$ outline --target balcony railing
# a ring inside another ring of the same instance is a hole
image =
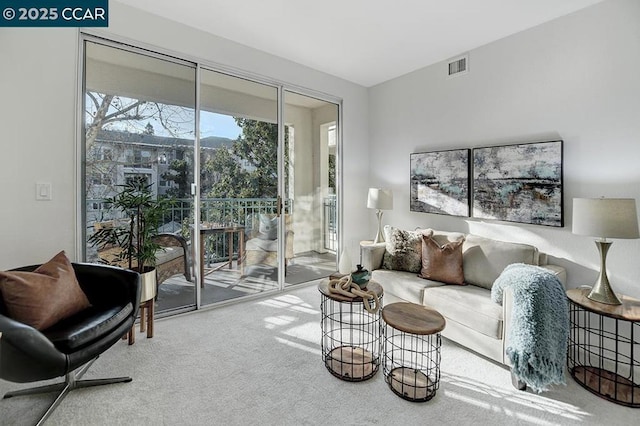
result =
[[[277,199],[273,198],[209,198],[201,200],[201,221],[213,223],[233,223],[243,226],[252,226],[248,221],[257,214],[275,214],[277,210]],[[163,218],[159,232],[166,232],[177,233],[185,237],[189,242],[191,238],[190,231],[193,220],[193,199],[176,199]],[[337,247],[337,224],[336,201],[335,194],[323,199],[323,222],[324,246],[327,250],[335,251]],[[87,199],[87,234],[91,235],[94,230],[94,223],[119,219],[118,213],[106,208],[102,200],[94,199]],[[226,259],[228,255],[228,243],[223,234],[213,234],[208,236],[205,246],[206,252],[206,257],[209,262],[217,262]],[[286,200],[283,207],[285,213],[293,213],[293,200]],[[88,260],[93,260],[91,253],[95,253],[95,248],[88,247]],[[237,247],[237,241],[234,241],[234,247]]]
[[[330,195],[323,200],[324,213],[323,218],[324,248],[331,251],[337,251],[337,200],[335,195]]]

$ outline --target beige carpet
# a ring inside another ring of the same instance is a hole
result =
[[[445,340],[442,349],[442,379],[437,395],[427,403],[412,403],[399,398],[388,389],[380,372],[367,382],[351,383],[334,378],[324,367],[320,353],[320,297],[314,284],[261,300],[255,300],[157,321],[155,338],[147,339],[140,335],[133,347],[120,342],[108,351],[94,364],[85,377],[90,378],[131,374],[134,382],[73,391],[62,403],[48,423],[52,425],[311,425],[425,425],[637,425],[640,410],[618,406],[596,397],[580,387],[568,376],[566,384],[541,395],[517,391],[511,386],[508,370]],[[32,425],[54,395],[0,400],[0,425]],[[0,392],[25,386],[0,381]]]

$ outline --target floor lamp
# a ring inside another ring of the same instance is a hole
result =
[[[393,207],[393,195],[391,190],[378,188],[369,188],[368,196],[367,207],[371,209],[377,209],[376,215],[378,220],[378,229],[374,240],[374,244],[376,243],[385,242],[384,234],[382,228],[382,218],[383,214],[382,210],[391,210]]]
[[[635,199],[625,199],[603,198],[592,199],[582,198],[573,198],[573,210],[572,233],[580,235],[586,235],[600,238],[595,241],[600,255],[600,273],[590,293],[587,297],[592,300],[606,304],[617,305],[622,304],[611,288],[606,271],[606,256],[612,242],[607,241],[607,238],[633,239],[640,238]]]

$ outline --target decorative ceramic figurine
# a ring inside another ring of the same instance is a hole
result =
[[[351,273],[352,281],[362,288],[366,287],[366,286],[369,281],[371,277],[370,273],[367,269],[363,269],[362,265],[358,264],[357,266],[357,270]]]

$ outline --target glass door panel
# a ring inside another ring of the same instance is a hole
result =
[[[156,231],[162,237],[157,240],[162,247],[155,255],[158,287],[156,312],[195,308],[196,296],[192,266],[189,260],[191,247],[189,227],[193,217],[193,198],[190,191],[194,167],[195,103],[195,86],[196,70],[194,65],[122,49],[91,41],[85,41],[84,117],[84,151],[85,259],[90,262],[109,263],[127,267],[120,257],[122,250],[117,242],[92,243],[90,237],[102,229],[126,229],[130,221],[128,214],[109,203],[109,199],[121,193],[127,184],[139,182],[148,188],[154,200],[165,198],[172,200],[159,221]]]
[[[205,305],[279,289],[278,280],[279,257],[278,252],[278,125],[277,88],[210,70],[202,69],[200,75],[200,115],[199,119],[201,176],[200,181],[200,268],[201,304]]]
[[[284,99],[284,113],[285,133],[284,160],[285,178],[284,201],[288,209],[285,215],[285,240],[284,255],[286,268],[285,277],[285,286],[298,284],[327,276],[336,271],[337,228],[336,183],[336,146],[338,131],[338,106],[339,105],[285,90]]]

